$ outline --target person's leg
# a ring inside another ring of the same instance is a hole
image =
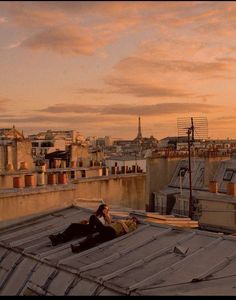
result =
[[[104,226],[104,227],[102,231],[100,231],[100,242],[102,243],[106,241],[111,240],[117,237],[116,232],[112,227],[108,226]]]
[[[49,238],[51,241],[53,246],[57,245],[57,244],[66,242],[76,237],[83,237],[88,235],[94,232],[94,230],[92,227],[87,224],[73,223],[68,227],[63,231],[63,232],[56,235],[50,235]]]
[[[81,250],[85,250],[93,247],[100,241],[101,237],[100,238],[100,233],[97,233],[97,234],[90,236],[89,236],[79,243],[80,247]]]
[[[72,252],[78,252],[89,249],[97,245],[98,244],[108,241],[115,238],[116,237],[116,233],[114,229],[113,228],[108,226],[103,226],[106,228],[102,231],[95,235],[87,237],[86,239],[82,241],[77,245],[71,245],[71,248]]]
[[[80,237],[87,236],[87,235],[92,233],[93,231],[91,227],[87,224],[73,223],[67,228],[62,233],[62,235],[66,241],[70,240],[75,237]]]

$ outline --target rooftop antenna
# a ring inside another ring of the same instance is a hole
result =
[[[198,139],[206,139],[208,135],[208,125],[207,118],[205,117],[192,117],[188,118],[178,118],[177,120],[178,136],[182,137],[187,135],[188,147],[188,162],[189,184],[189,216],[192,220],[193,214],[193,210],[194,206],[193,206],[192,185],[192,179],[191,158],[191,147],[194,146],[195,137],[196,135]]]

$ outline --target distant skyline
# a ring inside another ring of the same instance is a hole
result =
[[[83,136],[103,136],[110,135],[118,138],[131,139],[137,137],[138,117],[141,116],[142,134],[145,138],[152,135],[157,139],[177,135],[177,117],[207,117],[209,138],[236,138],[236,2],[230,1],[120,1],[1,1],[0,6],[0,103],[1,107],[0,128],[15,126],[18,130],[23,130],[26,135],[49,129],[58,130],[77,129]]]

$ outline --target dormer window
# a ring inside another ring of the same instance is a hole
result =
[[[223,180],[226,181],[231,181],[234,175],[234,174],[236,171],[232,169],[226,169],[225,174],[224,172]]]
[[[186,172],[187,172],[188,168],[184,167],[183,167],[179,169],[178,176],[179,178],[179,176],[184,177]]]

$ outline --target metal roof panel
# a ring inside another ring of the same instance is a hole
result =
[[[25,221],[0,231],[0,294],[16,295],[133,295],[200,294],[204,292],[212,294],[219,290],[220,286],[229,294],[236,295],[235,280],[236,254],[236,238],[198,230],[177,228],[152,223],[147,220],[142,222],[137,229],[129,234],[117,238],[80,253],[71,253],[70,243],[77,243],[80,239],[75,240],[53,247],[48,238],[49,227],[56,231],[77,219],[90,217],[91,211],[75,207],[50,214],[34,220]]]

